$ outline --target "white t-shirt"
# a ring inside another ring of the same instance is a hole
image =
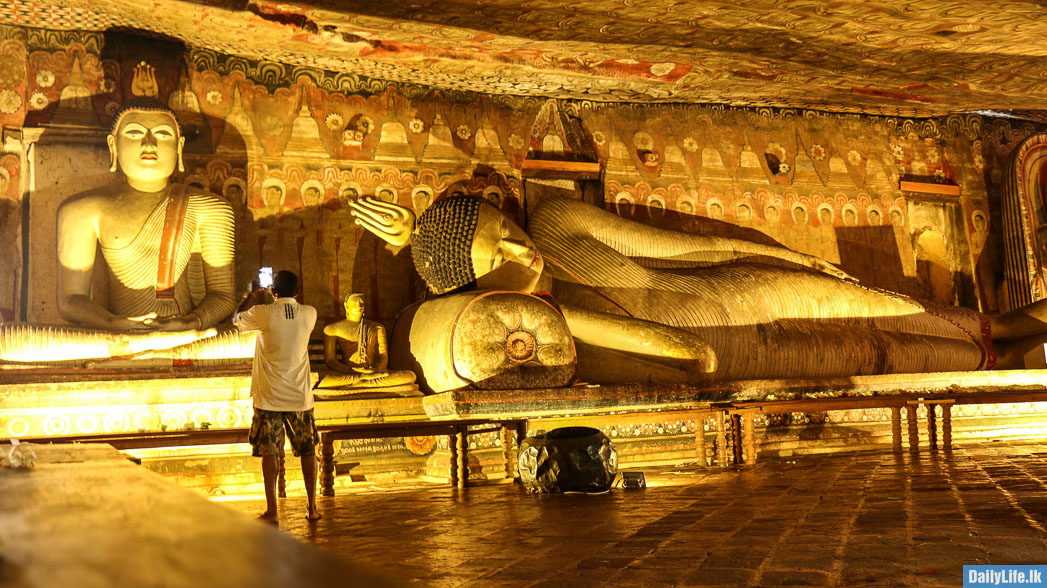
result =
[[[314,307],[300,304],[292,297],[279,298],[271,304],[254,306],[236,315],[234,321],[240,331],[259,331],[253,363],[251,391],[254,406],[263,410],[295,412],[308,410],[313,407],[313,395],[311,390],[308,342],[316,321],[317,313]]]

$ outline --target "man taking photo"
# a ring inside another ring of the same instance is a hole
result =
[[[318,315],[314,307],[300,304],[294,299],[298,286],[298,278],[293,272],[282,270],[273,276],[272,289],[276,300],[265,305],[265,290],[256,286],[242,304],[233,320],[240,331],[258,331],[252,369],[251,394],[253,398],[254,413],[249,438],[254,456],[261,457],[267,509],[259,518],[275,524],[278,520],[276,495],[278,460],[283,451],[285,429],[295,456],[300,457],[308,502],[307,520],[314,521],[320,519],[315,500],[317,469],[315,447],[320,441],[313,414],[313,395],[311,390],[308,342]]]

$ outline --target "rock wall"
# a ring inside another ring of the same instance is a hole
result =
[[[803,111],[684,105],[634,105],[497,97],[400,83],[285,64],[260,62],[132,34],[63,32],[0,25],[0,117],[5,139],[0,165],[0,317],[61,323],[54,309],[54,209],[66,197],[109,178],[104,138],[112,114],[130,91],[132,67],[144,59],[156,68],[161,98],[177,111],[187,139],[184,181],[226,196],[237,211],[237,277],[245,287],[259,266],[290,269],[303,275],[302,300],[319,308],[318,328],[340,317],[342,298],[351,291],[369,295],[368,315],[389,325],[404,306],[423,295],[423,284],[415,274],[407,250],[395,256],[380,241],[355,227],[344,203],[365,194],[423,211],[435,198],[458,191],[484,195],[522,223],[537,201],[556,193],[585,198],[638,221],[685,230],[768,239],[831,260],[866,284],[944,303],[995,311],[1000,264],[998,187],[1003,179],[1002,160],[1021,140],[1040,130],[1035,125],[967,114],[935,119],[903,119]],[[526,160],[599,161],[600,179],[535,178],[521,172]],[[902,179],[958,187],[959,196],[900,190]]]

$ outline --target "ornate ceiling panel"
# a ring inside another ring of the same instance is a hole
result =
[[[601,101],[715,103],[738,105],[790,107],[916,116],[980,110],[1043,110],[1047,100],[1047,7],[1040,2],[911,0],[886,1],[756,0],[733,2],[694,0],[416,0],[276,2],[221,0],[110,0],[37,2],[16,0],[0,3],[1,23],[65,30],[102,30],[127,26],[166,35],[227,54],[446,89]]]

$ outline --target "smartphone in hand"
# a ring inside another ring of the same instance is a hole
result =
[[[263,288],[263,289],[272,287],[273,281],[273,267],[260,267],[258,274],[258,281],[259,287]]]

